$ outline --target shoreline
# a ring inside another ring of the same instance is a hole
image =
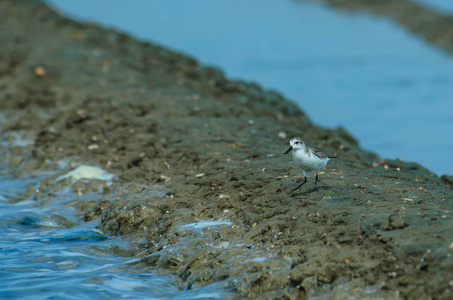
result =
[[[0,130],[3,138],[9,134],[25,132],[34,140],[32,154],[26,156],[16,147],[10,146],[10,163],[19,174],[34,170],[54,170],[59,161],[69,161],[69,165],[93,164],[115,175],[113,187],[103,186],[104,192],[97,202],[78,209],[86,221],[100,220],[100,228],[104,233],[139,242],[140,250],[135,253],[142,267],[165,274],[176,274],[181,280],[181,288],[202,286],[215,282],[223,282],[243,297],[287,298],[310,297],[322,293],[339,298],[348,295],[365,296],[364,287],[376,287],[373,297],[432,297],[442,299],[451,297],[452,242],[448,230],[453,224],[453,217],[450,211],[453,192],[451,176],[438,177],[418,164],[391,160],[379,160],[373,153],[365,152],[344,129],[324,129],[313,125],[303,112],[277,92],[263,90],[256,84],[228,80],[218,69],[201,66],[193,59],[150,43],[142,43],[126,35],[91,24],[82,24],[60,16],[38,1],[5,1],[0,4],[2,46],[0,53],[4,59],[0,68],[0,84],[5,91],[1,94],[0,109],[4,117]],[[290,138],[301,135],[310,146],[339,158],[324,168],[318,192],[289,194],[288,190],[301,180],[301,173],[284,153]],[[90,193],[102,182],[79,184],[79,193]],[[209,221],[220,222],[200,228],[193,225]],[[42,190],[52,190],[52,180],[42,184]]]

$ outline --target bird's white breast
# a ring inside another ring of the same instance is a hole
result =
[[[326,166],[329,160],[330,159],[326,158],[322,159],[312,154],[311,155],[306,152],[305,149],[300,149],[296,151],[293,151],[293,157],[295,164],[307,172],[315,172],[317,173]]]

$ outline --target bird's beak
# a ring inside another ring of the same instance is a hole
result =
[[[284,154],[288,154],[292,149],[293,151],[293,147],[291,146],[286,150],[288,151],[284,152]]]

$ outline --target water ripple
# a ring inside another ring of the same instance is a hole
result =
[[[2,237],[0,241],[0,298],[41,299],[85,299],[90,298],[103,299],[120,298],[173,299],[183,298],[190,299],[224,299],[229,297],[224,287],[218,283],[194,290],[184,290],[180,288],[181,279],[172,275],[156,274],[147,266],[137,266],[130,263],[131,258],[126,255],[134,246],[117,237],[109,237],[97,229],[97,222],[81,222],[81,213],[73,208],[75,202],[92,201],[100,197],[96,192],[85,193],[81,195],[64,186],[59,190],[47,193],[41,189],[39,195],[28,193],[40,189],[44,176],[25,178],[12,176],[7,167],[3,165],[0,174],[0,233]]]

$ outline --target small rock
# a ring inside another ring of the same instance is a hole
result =
[[[45,76],[46,72],[46,71],[43,66],[39,66],[34,69],[34,75],[37,77],[41,77]]]

